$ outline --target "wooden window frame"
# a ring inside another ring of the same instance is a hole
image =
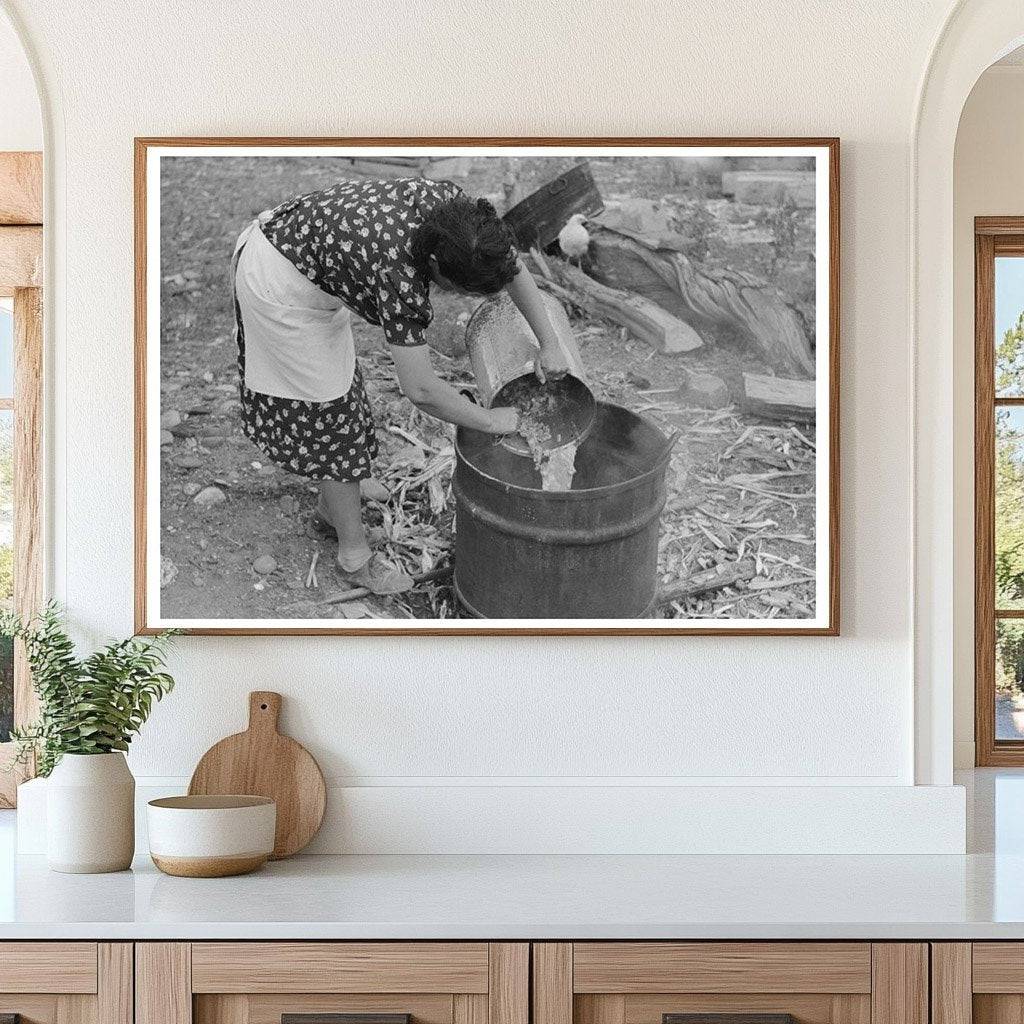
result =
[[[0,152],[0,297],[14,297],[14,402],[0,402],[0,408],[14,408],[14,607],[20,616],[27,617],[40,610],[43,588],[42,521],[42,432],[43,396],[42,267],[43,243],[42,214],[42,155],[38,153]],[[36,718],[37,706],[24,653],[19,644],[14,653],[14,724],[24,725]],[[32,765],[13,767],[14,744],[0,742],[0,807],[15,807],[17,786],[32,774]]]

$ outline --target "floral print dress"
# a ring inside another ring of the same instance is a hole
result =
[[[391,345],[414,346],[425,344],[424,332],[432,317],[427,270],[415,265],[410,252],[413,234],[431,208],[463,194],[455,184],[418,179],[344,181],[325,189],[286,201],[259,220],[262,233],[305,277],[367,321],[383,328],[386,341]],[[348,393],[328,402],[315,402],[274,396],[247,389],[245,382],[245,339],[242,313],[236,294],[235,303],[243,426],[248,437],[277,465],[312,480],[356,481],[371,474],[371,463],[378,451],[373,418],[358,363]]]

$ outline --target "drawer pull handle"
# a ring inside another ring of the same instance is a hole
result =
[[[281,1015],[281,1024],[411,1024],[411,1014],[405,1013],[286,1013]],[[0,1024],[7,1024],[1,1020]]]
[[[792,1014],[784,1013],[664,1013],[662,1017],[662,1024],[798,1024]]]

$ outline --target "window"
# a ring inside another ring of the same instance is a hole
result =
[[[976,649],[976,760],[979,765],[1024,765],[1024,218],[978,218],[976,222],[976,411],[975,434],[976,565],[975,636]]]
[[[40,153],[0,152],[0,605],[13,608],[25,618],[39,610],[42,592],[41,521],[42,484],[40,467],[42,399],[42,161]],[[8,743],[11,727],[34,719],[35,705],[23,651],[0,639],[0,808],[15,803],[17,783],[28,773],[23,769],[11,770],[14,748]]]

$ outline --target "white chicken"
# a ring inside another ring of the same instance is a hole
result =
[[[590,236],[585,226],[586,216],[577,213],[572,216],[558,234],[559,245],[563,253],[570,261],[575,259],[577,263],[587,253],[590,242]]]

